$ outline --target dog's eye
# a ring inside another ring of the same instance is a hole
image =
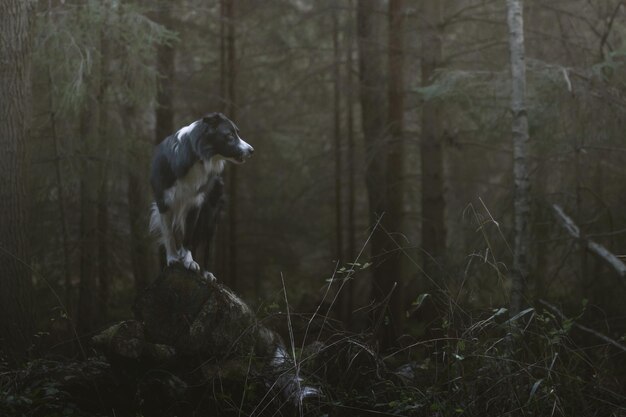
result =
[[[235,138],[235,137],[231,132],[227,137],[229,141],[233,141]]]

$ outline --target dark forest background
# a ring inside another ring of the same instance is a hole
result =
[[[234,121],[257,152],[245,165],[226,168],[226,201],[216,236],[212,271],[287,339],[286,310],[305,323],[314,311],[325,317],[326,330],[364,339],[392,370],[410,364],[419,393],[368,403],[366,390],[337,393],[333,400],[390,414],[488,415],[571,415],[625,415],[626,269],[626,142],[626,7],[621,0],[524,0],[525,108],[512,112],[511,27],[506,15],[514,1],[478,0],[287,0],[153,1],[135,0],[7,1],[1,6],[3,126],[1,144],[0,346],[7,375],[25,360],[46,357],[83,359],[90,354],[89,339],[110,324],[130,317],[134,298],[153,281],[161,269],[155,236],[148,233],[149,165],[154,144],[209,112],[221,111]],[[481,377],[498,386],[498,371],[525,379],[518,387],[501,383],[501,394],[515,392],[507,406],[471,403]],[[524,164],[529,181],[525,230],[517,228],[515,205],[523,199],[513,161]],[[518,117],[527,117],[526,157],[515,154],[512,126]],[[481,360],[501,354],[512,363],[496,370]],[[0,400],[8,403],[9,384],[5,382]],[[515,329],[496,333],[505,322]]]

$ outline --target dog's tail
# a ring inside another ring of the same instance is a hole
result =
[[[159,234],[160,232],[160,228],[161,218],[160,213],[157,206],[155,202],[153,202],[150,207],[150,214],[149,229],[150,233],[155,234]]]

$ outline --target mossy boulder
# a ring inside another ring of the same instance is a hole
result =
[[[165,269],[155,281],[137,298],[134,309],[137,320],[143,323],[146,340],[151,343],[172,346],[181,355],[223,359],[228,357],[249,354],[255,347],[258,340],[259,326],[252,310],[228,288],[214,281],[205,279],[202,275],[178,266],[173,266]],[[265,351],[272,351],[275,347],[262,346]],[[275,344],[277,339],[261,338]]]

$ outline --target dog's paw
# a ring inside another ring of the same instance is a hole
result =
[[[214,282],[218,279],[210,272],[205,270],[204,272],[203,270],[203,277],[209,281],[210,282]]]
[[[182,247],[179,253],[181,261],[186,269],[196,272],[200,272],[201,269],[199,264],[198,263],[194,261],[191,251],[188,250]]]
[[[185,267],[186,268],[190,270],[195,272],[199,272],[201,268],[200,269],[200,265],[196,262],[192,260],[190,261],[185,260],[183,263]]]

